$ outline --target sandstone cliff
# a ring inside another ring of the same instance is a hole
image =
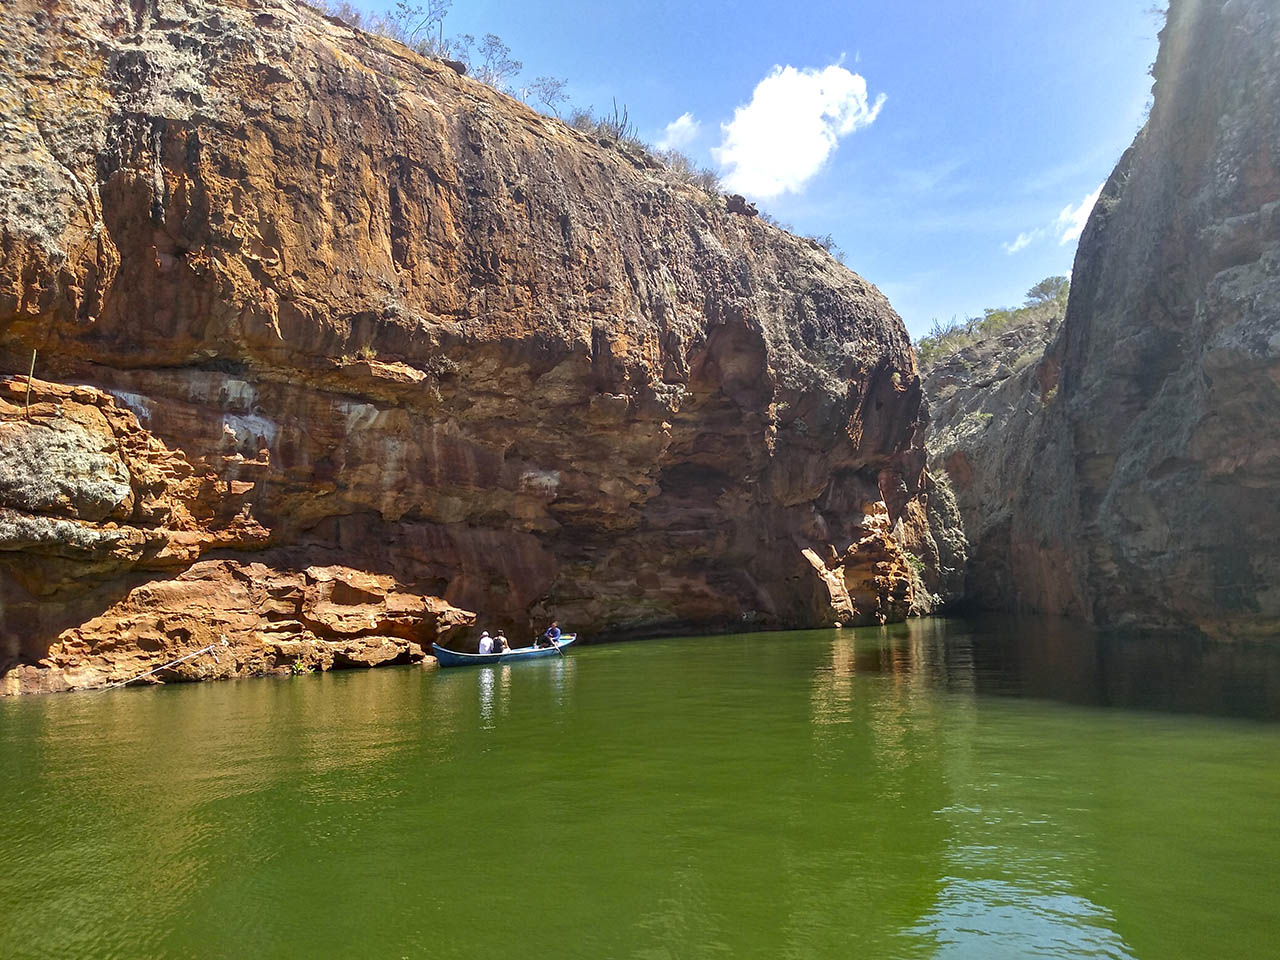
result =
[[[1174,0],[1161,39],[1151,117],[1105,186],[1079,245],[1066,317],[1043,358],[966,401],[982,430],[970,436],[938,410],[949,438],[930,445],[956,487],[970,546],[967,595],[990,607],[1023,608],[1082,617],[1103,625],[1197,630],[1214,637],[1273,636],[1280,627],[1280,246],[1280,12],[1272,0],[1231,0],[1209,3]],[[930,394],[942,391],[945,365],[931,373]]]
[[[590,139],[464,76],[382,39],[355,32],[289,0],[110,2],[103,0],[12,0],[0,71],[0,363],[13,374],[0,391],[0,670],[0,692],[97,684],[226,636],[230,652],[178,671],[189,678],[418,658],[429,641],[483,621],[525,635],[551,614],[589,634],[882,620],[904,616],[911,600],[907,563],[889,530],[919,486],[919,382],[906,332],[882,294],[815,246],[744,215],[671,175],[645,153]],[[29,413],[25,374],[33,347],[40,351]]]

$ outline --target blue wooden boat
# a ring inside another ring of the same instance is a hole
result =
[[[432,652],[442,667],[491,665],[500,663],[559,656],[555,647],[527,647],[512,649],[499,653],[482,654],[453,651],[433,643]],[[572,645],[576,639],[576,634],[563,634],[557,644],[560,650]]]

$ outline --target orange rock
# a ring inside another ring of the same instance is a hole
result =
[[[920,392],[908,335],[883,295],[818,248],[727,206],[640,155],[601,144],[465,76],[388,41],[350,30],[288,0],[209,5],[193,0],[123,19],[114,5],[88,0],[60,4],[55,31],[38,0],[16,0],[8,46],[23,51],[24,74],[0,76],[17,90],[38,74],[77,78],[41,86],[41,120],[7,115],[52,189],[26,198],[27,220],[1,223],[0,358],[12,369],[37,346],[41,376],[29,426],[18,407],[25,384],[7,383],[0,422],[48,464],[0,493],[0,662],[45,665],[80,684],[116,676],[227,632],[235,657],[183,668],[185,678],[283,670],[291,642],[320,666],[387,659],[325,646],[383,637],[406,652],[475,621],[525,636],[553,614],[586,635],[830,622],[830,591],[803,551],[832,546],[859,598],[851,623],[904,615],[896,580],[868,567],[898,548],[888,533],[866,534],[866,502],[894,520],[918,490],[923,460],[915,438]],[[118,472],[90,487],[57,444]],[[143,609],[154,621],[143,633],[121,625]],[[45,688],[62,681],[21,679],[6,688]]]

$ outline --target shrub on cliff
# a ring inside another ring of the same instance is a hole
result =
[[[471,76],[501,91],[510,93],[507,83],[517,75],[523,67],[522,62],[511,57],[511,49],[496,34],[488,33],[477,43],[473,35],[467,34],[445,37],[443,29],[444,21],[451,7],[452,0],[431,0],[424,6],[399,0],[392,11],[383,13],[366,13],[346,0],[315,0],[317,8],[326,14],[354,28],[383,36],[403,44],[421,55],[462,62]]]
[[[843,264],[846,262],[846,254],[834,240],[832,233],[822,234],[805,234],[804,238],[818,245],[839,262]]]
[[[542,76],[535,79],[528,89],[538,102],[542,104],[554,116],[559,117],[559,105],[568,101],[568,95],[564,92],[568,80],[547,76]]]
[[[639,138],[637,129],[629,116],[629,111],[625,104],[620,109],[614,99],[611,114],[596,115],[592,107],[582,108],[574,108],[570,115],[569,124],[579,131],[616,145],[627,145],[650,151],[650,147]]]
[[[487,32],[473,52],[472,47],[474,40],[469,34],[462,34],[452,40],[453,58],[466,64],[469,73],[477,79],[501,91],[508,92],[507,81],[515,77],[523,67],[522,62],[511,57],[511,49],[495,34]]]
[[[656,152],[655,156],[661,160],[672,177],[683,182],[696,186],[711,195],[717,195],[722,187],[718,174],[708,168],[698,167],[691,158],[677,150],[670,149]]]
[[[1047,321],[1051,329],[1065,310],[1070,287],[1069,279],[1062,276],[1053,276],[1040,281],[1028,291],[1024,305],[1018,308],[986,308],[981,317],[973,317],[962,320],[954,318],[945,324],[935,319],[929,333],[916,342],[915,347],[920,368],[923,373],[944,357],[949,356],[985,339],[1032,322]]]

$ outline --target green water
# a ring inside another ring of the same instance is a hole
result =
[[[1278,957],[1280,947],[1280,657],[1259,649],[1101,639],[1052,622],[926,621],[882,630],[813,632],[657,641],[579,648],[566,659],[451,672],[409,668],[0,701],[0,957],[400,957],[767,958]]]

